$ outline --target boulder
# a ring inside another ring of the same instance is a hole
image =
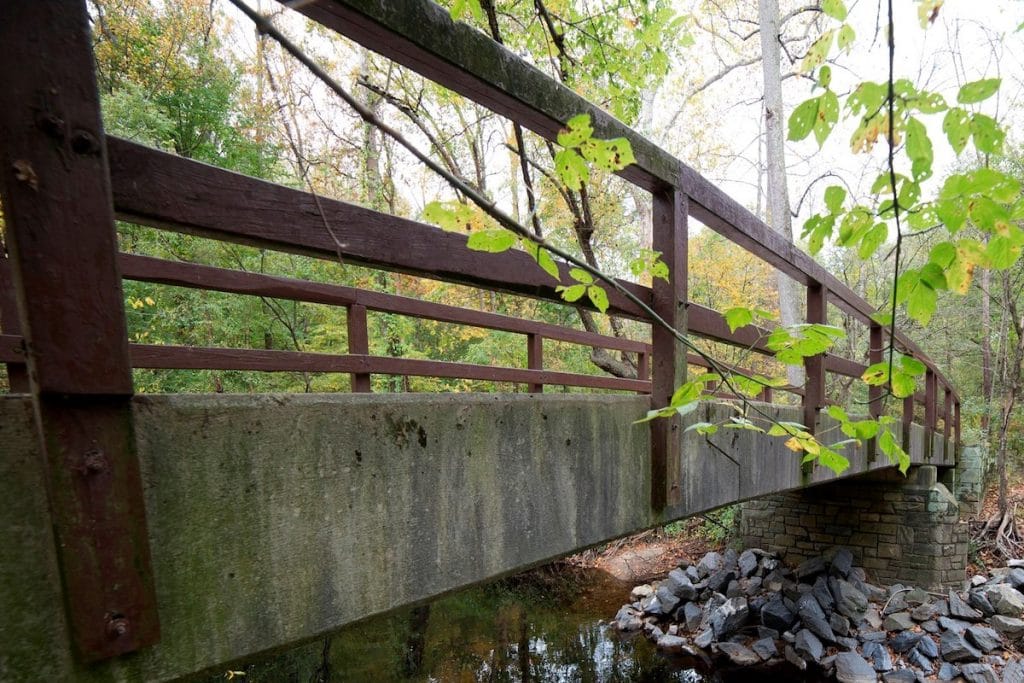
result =
[[[950,616],[960,620],[973,622],[982,620],[982,614],[968,605],[954,590],[950,589],[948,596],[949,610]]]
[[[913,666],[927,674],[931,674],[933,670],[932,662],[920,652],[916,648],[906,655],[906,661]]]
[[[652,601],[645,611],[654,615],[666,615],[670,614],[677,608],[681,601],[666,582],[661,585],[657,590],[655,595],[656,599]]]
[[[943,662],[939,669],[937,676],[939,681],[953,680],[960,676],[960,669],[954,665],[948,662]]]
[[[836,679],[841,683],[875,683],[877,679],[876,672],[862,656],[852,652],[845,652],[837,655],[834,661]]]
[[[690,578],[683,570],[675,569],[670,572],[665,583],[676,597],[684,601],[693,600],[696,596],[696,591]]]
[[[662,635],[656,642],[656,646],[660,649],[675,652],[682,652],[687,644],[686,639],[678,636],[670,635]]]
[[[875,672],[882,673],[892,670],[893,664],[891,656],[887,648],[875,642],[867,642],[863,647],[862,652],[865,658],[871,660]]]
[[[821,642],[812,632],[807,629],[802,629],[797,633],[793,647],[795,651],[809,661],[819,662],[824,653],[824,648]]]
[[[966,664],[960,667],[962,676],[969,683],[1000,683],[1000,680],[990,664],[972,663]]]
[[[934,640],[927,636],[923,636],[918,643],[915,649],[918,652],[929,660],[936,659],[939,655],[939,650]]]
[[[722,556],[715,551],[711,551],[702,558],[697,565],[697,572],[700,578],[704,578],[720,570],[724,567],[724,562]]]
[[[848,549],[843,547],[836,550],[831,563],[830,573],[845,578],[849,577],[853,562],[853,553]]]
[[[889,646],[895,653],[904,653],[909,651],[915,647],[920,641],[924,634],[906,630],[898,633],[891,637],[888,641]]]
[[[746,599],[742,597],[736,597],[711,610],[709,621],[717,639],[721,640],[727,637],[746,624],[749,614],[749,608]]]
[[[784,651],[784,656],[786,660],[800,671],[805,671],[807,668],[807,663],[800,655],[799,656],[791,645],[786,645]]]
[[[833,632],[838,636],[849,636],[850,623],[847,618],[833,611],[829,618],[829,624]]]
[[[749,666],[760,663],[762,661],[758,654],[751,649],[739,643],[727,642],[719,642],[718,647],[730,660],[734,664],[738,666]]]
[[[991,626],[997,631],[1014,640],[1024,634],[1024,620],[1017,618],[1000,615],[995,615],[990,622]]]
[[[979,625],[975,625],[968,628],[965,634],[966,640],[985,653],[989,653],[1002,645],[999,635],[991,628]]]
[[[911,629],[916,625],[909,612],[899,612],[886,617],[883,623],[883,629],[890,631],[901,631]]]
[[[687,602],[682,609],[682,616],[684,621],[685,627],[688,631],[695,631],[699,626],[703,617],[703,612],[698,604],[693,602]]]
[[[782,599],[777,597],[772,599],[762,607],[760,612],[762,625],[779,631],[780,633],[789,629],[796,619],[796,615],[785,605]]]
[[[1024,610],[1024,596],[1018,591],[1008,584],[997,584],[984,588],[984,594],[997,614],[1010,617],[1019,618]]]
[[[761,660],[766,661],[778,655],[778,652],[773,638],[761,638],[753,643],[751,647]]]
[[[867,597],[851,583],[841,579],[831,585],[833,596],[836,602],[836,610],[856,623],[860,622],[868,605]]]
[[[981,653],[976,649],[965,641],[964,637],[953,631],[947,631],[943,633],[940,642],[940,650],[943,660],[951,662],[974,662],[981,658]]]
[[[755,573],[758,567],[758,556],[751,550],[746,550],[738,556],[737,566],[740,577],[745,578],[749,577]]]
[[[796,575],[799,580],[803,581],[814,577],[815,576],[826,572],[828,566],[824,558],[820,556],[816,556],[808,559],[801,563],[796,569]]]

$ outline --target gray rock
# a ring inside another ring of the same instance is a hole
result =
[[[949,630],[961,633],[965,631],[971,624],[965,621],[943,616],[938,619],[939,626],[944,630]]]
[[[776,597],[763,606],[760,613],[761,617],[761,621],[763,625],[781,632],[788,630],[790,626],[794,623],[796,616],[784,603],[780,598]]]
[[[694,638],[694,644],[701,649],[707,649],[715,639],[714,631],[710,628],[707,628]]]
[[[643,622],[638,612],[630,606],[623,606],[616,615],[615,620],[616,627],[621,631],[628,632],[638,631],[642,628]]]
[[[892,596],[884,607],[882,614],[884,616],[891,614],[908,610],[910,606],[906,601],[903,593]]]
[[[755,595],[760,589],[762,585],[763,579],[757,576],[753,576],[740,583],[742,584],[744,593],[749,596]]]
[[[749,666],[760,663],[761,659],[753,650],[741,644],[729,642],[719,642],[718,647],[730,660],[734,664],[741,666]]]
[[[1002,672],[1003,676],[1003,683],[1024,683],[1024,662],[1018,661],[1013,661],[1006,665]]]
[[[735,579],[735,572],[731,569],[721,569],[711,574],[708,578],[707,583],[707,587],[714,592],[724,592],[723,590],[729,583]]]
[[[1005,577],[1008,583],[1018,590],[1024,587],[1024,568],[1011,568]]]
[[[702,558],[697,565],[697,572],[700,578],[706,577],[722,569],[725,564],[721,555],[715,551],[711,551]]]
[[[700,581],[701,577],[697,569],[696,565],[689,565],[685,570],[686,575],[690,579],[691,583],[696,583]]]
[[[723,555],[723,561],[724,567],[734,569],[736,568],[738,557],[738,552],[732,548],[728,548]]]
[[[828,642],[835,642],[835,636],[818,602],[812,593],[806,593],[797,600],[798,615],[803,625],[820,638]]]
[[[661,614],[666,615],[670,614],[677,608],[681,601],[668,585],[663,584],[656,590],[656,599],[648,607],[646,611],[651,614],[657,615]],[[659,603],[656,610],[654,602]]]
[[[846,651],[855,651],[860,644],[856,638],[850,637],[845,637],[837,636],[835,642],[838,647]]]
[[[914,608],[911,612],[911,616],[915,621],[922,622],[932,619],[936,614],[937,610],[936,606],[930,603],[925,603]]]
[[[1001,683],[993,668],[989,664],[977,663],[972,663],[961,666],[961,675],[970,683]]]
[[[686,639],[678,636],[670,635],[664,635],[657,639],[656,644],[659,649],[669,651],[682,652],[687,643]]]
[[[684,601],[693,600],[696,596],[696,591],[689,576],[683,571],[679,569],[675,569],[669,573],[668,577],[665,583],[676,596]]]
[[[951,663],[943,662],[939,669],[937,676],[940,681],[952,680],[960,676],[960,669]]]
[[[749,614],[749,608],[746,599],[742,597],[736,597],[728,600],[723,604],[713,609],[710,614],[709,622],[717,638],[721,640],[727,637],[746,624]]]
[[[824,612],[828,613],[834,609],[835,604],[827,583],[824,576],[819,576],[816,580],[813,586],[812,593],[814,597]]]
[[[1016,618],[1021,616],[1024,611],[1024,596],[1010,585],[1006,584],[996,584],[996,585],[985,587],[984,592],[996,613],[1002,615]]]
[[[933,666],[931,661],[916,649],[906,655],[906,661],[913,666],[921,670],[927,674],[931,674],[933,670]]]
[[[799,655],[795,651],[791,645],[786,645],[784,651],[784,656],[786,660],[800,671],[805,671],[807,668],[807,662]]]
[[[921,623],[921,628],[925,631],[929,633],[935,634],[939,633],[941,629],[937,621],[933,620],[928,620]]]
[[[916,683],[917,679],[917,674],[911,669],[900,669],[895,671],[891,671],[883,674],[883,679],[884,683]]]
[[[845,578],[849,576],[853,561],[853,557],[852,552],[848,549],[843,547],[836,550],[831,563],[830,573]]]
[[[753,643],[751,647],[762,661],[766,661],[779,654],[776,647],[774,639],[770,638],[761,638]]]
[[[807,659],[815,662],[819,662],[824,652],[823,646],[819,639],[808,629],[802,629],[796,635],[796,639],[793,646],[796,652]]]
[[[646,598],[653,594],[655,589],[650,584],[643,584],[634,587],[631,592],[631,598],[635,600]]]
[[[836,610],[856,623],[861,620],[868,605],[867,597],[851,583],[844,580],[838,580],[833,586],[832,594],[836,602]]]
[[[927,636],[923,636],[914,649],[929,660],[936,659],[939,655],[938,648],[934,640]]]
[[[990,622],[991,626],[997,631],[1007,636],[1008,638],[1015,639],[1024,634],[1024,621],[1018,618],[1008,617],[1001,615],[995,615]]]
[[[994,607],[982,590],[972,590],[967,595],[967,602],[984,616],[989,617],[995,613]]]
[[[838,636],[849,636],[850,623],[847,618],[833,611],[829,618],[829,624],[833,632]]]
[[[693,602],[689,602],[682,608],[682,614],[685,626],[688,631],[695,631],[699,626],[703,617],[703,612],[698,604]]]
[[[903,596],[908,604],[914,606],[924,604],[930,601],[930,596],[928,592],[920,588],[914,588]]]
[[[834,662],[836,679],[842,683],[875,683],[877,679],[876,672],[863,657],[852,652],[845,652],[837,655]]]
[[[775,640],[780,637],[780,633],[776,629],[768,628],[769,627],[758,625],[757,630],[758,638],[761,639],[768,638]]]
[[[965,641],[961,635],[953,631],[947,631],[943,633],[940,642],[940,650],[943,660],[951,662],[973,662],[981,658],[981,653],[976,649]]]
[[[868,642],[863,647],[862,652],[865,658],[871,660],[874,670],[879,673],[883,673],[892,670],[893,664],[891,656],[888,650],[878,643],[872,642]]]
[[[948,597],[949,609],[950,616],[960,620],[976,622],[982,619],[981,613],[969,606],[954,590],[950,589]]]
[[[883,623],[883,628],[889,631],[902,631],[910,629],[916,625],[909,612],[899,612],[886,617]]]
[[[967,629],[965,636],[968,641],[983,652],[988,653],[1000,647],[1001,643],[999,635],[991,628],[979,625],[974,625]]]
[[[731,579],[725,591],[725,594],[727,598],[746,596],[745,592],[741,586],[740,582]]]
[[[891,637],[888,641],[889,646],[895,652],[900,653],[904,653],[914,648],[921,641],[922,634],[906,630],[898,633]]]
[[[758,556],[751,550],[746,550],[740,554],[737,563],[740,577],[747,578],[754,574],[758,567]]]
[[[820,556],[816,556],[808,559],[801,563],[796,569],[796,574],[799,580],[803,581],[825,572],[827,568],[827,564],[824,558]]]
[[[859,633],[859,639],[863,642],[882,642],[886,640],[888,634],[884,631],[866,631]]]
[[[868,609],[864,612],[864,619],[871,629],[880,629],[883,621],[877,607],[873,605],[869,605]]]

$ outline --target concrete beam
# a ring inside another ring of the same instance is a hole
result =
[[[232,662],[310,640],[354,621],[516,571],[632,532],[743,499],[833,479],[826,472],[801,478],[798,456],[775,440],[749,432],[725,430],[707,440],[690,431],[683,444],[683,503],[659,517],[650,508],[649,429],[632,423],[648,410],[648,397],[597,395],[334,395],[196,395],[135,397],[133,415],[144,486],[163,638],[154,648],[87,668],[75,663],[66,630],[61,587],[30,400],[16,395],[0,396],[0,529],[0,680],[162,681],[226,667]],[[709,404],[690,416],[691,420],[727,415],[723,406]],[[884,466],[855,454],[851,474]],[[770,408],[791,420],[797,409]]]

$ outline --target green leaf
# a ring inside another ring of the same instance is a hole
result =
[[[556,287],[556,291],[561,293],[563,300],[570,303],[577,301],[586,293],[586,285],[578,284],[577,285],[567,286],[560,286]]]
[[[990,79],[984,79],[968,83],[961,87],[958,92],[957,99],[960,104],[971,104],[980,102],[990,97],[997,92],[1001,83],[1001,78],[992,78]]]
[[[492,229],[475,232],[469,235],[467,242],[467,247],[472,250],[493,253],[501,253],[510,249],[517,241],[516,236],[508,230],[500,229]]]
[[[566,128],[560,131],[557,136],[557,141],[560,146],[567,148],[571,148],[578,147],[592,138],[593,130],[589,114],[584,113],[573,117],[567,123]]]
[[[796,107],[791,114],[788,123],[788,139],[792,141],[799,141],[805,139],[812,131],[814,127],[816,118],[818,114],[819,98],[815,97],[805,101]]]
[[[839,476],[848,469],[850,464],[849,460],[845,457],[831,449],[822,446],[817,458],[819,463]]]
[[[822,0],[821,6],[822,11],[827,15],[839,21],[844,21],[847,16],[847,9],[842,0]]]
[[[933,148],[924,123],[913,117],[909,117],[906,124],[906,151],[912,162],[912,173],[915,179],[920,181],[932,176]]]
[[[971,116],[970,127],[976,148],[983,153],[999,153],[1005,138],[1005,133],[993,118],[979,113]]]
[[[866,260],[872,257],[877,249],[884,243],[888,236],[888,229],[887,224],[883,222],[879,222],[872,227],[865,233],[858,249],[858,255],[862,260]]]
[[[684,433],[692,431],[696,431],[700,434],[705,435],[710,435],[715,433],[718,429],[717,425],[706,422],[697,422],[688,426],[684,429]]]
[[[964,150],[971,134],[971,118],[967,111],[960,108],[952,108],[945,115],[943,121],[943,130],[951,146],[958,155]]]
[[[744,307],[736,307],[728,309],[724,313],[724,317],[732,333],[738,329],[752,323],[754,319],[754,315],[751,309]]]
[[[481,6],[479,0],[454,0],[450,12],[451,18],[456,21],[460,20],[468,9],[477,22],[483,22],[483,11]]]
[[[814,122],[813,131],[819,146],[823,145],[838,120],[839,110],[839,103],[838,98],[834,92],[828,90],[819,97],[819,108]]]
[[[900,472],[905,475],[910,465],[910,460],[909,456],[896,441],[892,432],[888,430],[884,430],[879,437],[878,442],[879,447],[892,463],[898,466]]]
[[[804,73],[808,73],[824,63],[830,49],[836,31],[833,29],[822,34],[811,46],[801,62],[800,71]]]
[[[900,367],[901,371],[915,377],[925,374],[927,370],[927,366],[919,360],[909,356],[903,355],[900,359]]]
[[[590,285],[587,289],[587,294],[593,304],[601,313],[605,313],[609,306],[609,300],[607,294],[604,289],[596,285]]]
[[[829,88],[831,82],[832,74],[831,68],[827,65],[823,65],[818,71],[817,82],[819,86],[826,89]]]
[[[1011,238],[1000,235],[992,238],[988,244],[987,253],[992,268],[997,269],[1006,269],[1013,265],[1017,260],[1021,253],[1021,246],[1015,243]]]
[[[546,273],[557,280],[561,279],[558,267],[548,251],[542,248],[537,244],[533,242],[524,240],[523,245],[526,250]]]
[[[554,159],[555,169],[559,178],[569,189],[580,190],[589,179],[589,168],[583,158],[573,149],[562,149],[557,152]]]
[[[840,28],[838,33],[837,42],[838,49],[842,52],[847,50],[854,42],[856,35],[854,29],[848,24],[843,24]]]
[[[830,416],[834,419],[840,422],[847,422],[849,419],[847,414],[844,409],[839,406],[829,406],[826,412]]]
[[[581,268],[574,267],[570,269],[570,276],[578,282],[585,284],[592,284],[594,280],[593,276],[587,271]]]
[[[826,206],[831,213],[838,213],[842,210],[842,205],[847,195],[846,190],[840,186],[830,186],[825,190],[824,199]]]

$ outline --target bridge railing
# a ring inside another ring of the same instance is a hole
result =
[[[527,253],[487,254],[466,249],[465,238],[420,223],[212,167],[103,134],[84,4],[10,3],[10,16],[0,13],[0,42],[13,65],[0,74],[0,156],[8,259],[0,259],[0,362],[6,363],[11,390],[33,393],[45,445],[51,497],[73,634],[85,659],[108,657],[155,642],[159,635],[149,560],[141,482],[131,434],[132,368],[188,368],[351,373],[354,391],[367,391],[371,373],[478,379],[526,384],[532,392],[556,384],[651,393],[653,406],[666,405],[689,364],[703,364],[661,327],[652,325],[650,341],[621,339],[548,324],[370,291],[118,253],[113,219],[236,243],[371,267],[563,303],[556,286],[571,283],[567,265],[559,264],[561,284],[539,269]],[[806,287],[807,322],[826,323],[831,304],[870,328],[869,363],[882,361],[888,331],[872,319],[871,305],[691,168],[474,29],[451,21],[446,10],[426,0],[323,0],[294,5],[310,18],[552,140],[573,115],[589,113],[598,136],[628,138],[638,161],[620,175],[652,195],[653,249],[660,252],[672,275],[649,286],[621,283],[679,331],[768,355],[767,330],[748,326],[731,333],[721,313],[687,301],[688,219],[698,220]],[[128,343],[121,277],[139,281],[340,306],[348,309],[348,353],[332,355],[256,349],[191,348]],[[528,368],[509,368],[369,355],[366,311],[380,311],[523,334],[527,342]],[[925,391],[904,401],[904,425],[913,421],[915,404],[923,404],[925,429],[960,441],[960,400],[950,382],[908,337],[898,332],[894,344],[926,365]],[[544,370],[543,346],[545,338],[636,354],[638,378],[602,377]],[[651,422],[651,504],[657,511],[679,501],[682,457],[678,420]],[[860,377],[867,365],[829,353],[806,360],[806,386],[788,388],[802,400],[805,424],[812,428],[825,399],[825,375]],[[609,291],[609,314],[650,323],[644,311],[616,291]],[[882,393],[871,389],[869,412],[880,414]]]

